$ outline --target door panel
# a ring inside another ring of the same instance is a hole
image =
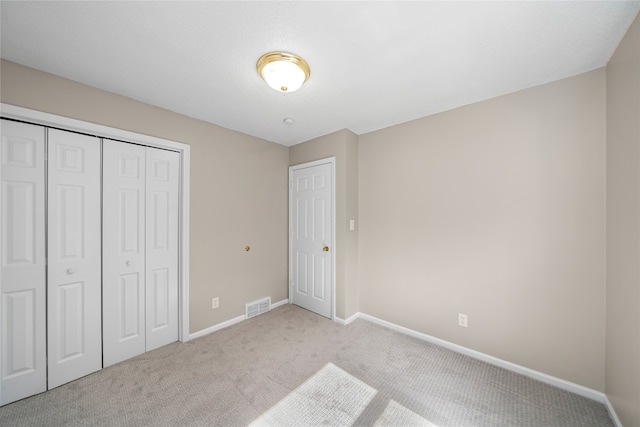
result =
[[[5,240],[3,266],[8,266],[32,265],[36,263],[36,256],[37,248],[35,220],[38,214],[37,209],[41,208],[36,200],[36,195],[38,183],[30,182],[20,182],[5,180],[3,184],[3,202],[5,218],[4,236]]]
[[[86,310],[83,296],[86,292],[86,288],[84,282],[76,282],[57,286],[55,290],[55,295],[50,291],[50,299],[54,299],[59,305],[53,309],[59,311],[57,325],[50,325],[50,330],[52,327],[64,332],[54,339],[50,338],[49,342],[55,340],[58,344],[54,346],[58,351],[55,353],[50,351],[49,356],[50,363],[49,368],[50,388],[57,386],[50,378],[57,376],[53,373],[57,368],[51,362],[51,358],[56,358],[59,365],[86,355],[85,350],[85,338],[83,332],[85,322],[83,318]],[[94,367],[94,371],[99,369],[99,367]],[[69,381],[76,378],[72,376]]]
[[[0,150],[1,180],[1,258],[2,262],[0,284],[1,313],[0,318],[0,404],[6,404],[46,390],[46,308],[45,207],[45,128],[38,126],[2,120],[2,146]]]
[[[49,261],[47,273],[48,305],[48,389],[53,388],[101,369],[102,364],[101,317],[101,243],[100,142],[99,138],[48,128],[48,257]]]
[[[178,340],[178,252],[179,160],[179,153],[153,148],[146,148],[146,182],[147,188],[146,201],[146,350],[148,351]]]
[[[145,349],[145,214],[145,147],[104,139],[103,144],[103,363],[105,367],[143,353]]]
[[[141,236],[143,231],[141,226],[144,219],[140,212],[140,207],[144,208],[143,190],[137,188],[131,189],[122,188],[118,190],[118,201],[117,212],[119,223],[119,240],[118,249],[121,254],[136,254],[140,253]]]
[[[308,257],[306,253],[302,252],[298,248],[295,252],[296,261],[294,270],[296,273],[296,279],[295,284],[297,293],[298,293],[304,296],[308,296],[308,275],[307,271],[308,261]]]
[[[291,175],[292,180],[290,188],[290,216],[291,260],[292,270],[290,274],[291,282],[291,298],[292,302],[326,317],[332,318],[333,291],[332,218],[332,163],[327,163],[292,170]]]
[[[56,189],[51,193],[49,197],[54,199],[57,206],[57,212],[51,212],[51,216],[55,216],[59,220],[50,225],[51,232],[58,241],[57,250],[58,256],[54,258],[54,262],[58,262],[80,260],[84,258],[84,247],[83,230],[85,223],[83,216],[85,205],[84,186],[80,185],[70,185],[58,184]]]
[[[323,255],[313,254],[313,267],[314,277],[312,283],[314,284],[313,289],[313,295],[317,300],[324,301],[326,300],[325,286],[319,286],[315,284],[325,284],[325,275],[326,263],[325,263],[327,256]]]
[[[142,294],[142,284],[138,273],[124,274],[119,276],[120,284],[116,312],[118,313],[119,333],[119,340],[135,339],[141,337],[143,328],[141,324],[141,306],[144,305],[140,298]]]

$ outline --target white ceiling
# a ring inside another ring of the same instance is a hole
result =
[[[605,66],[640,8],[640,1],[536,2],[306,2],[145,2],[38,2],[1,0],[1,58],[45,71],[205,121],[288,146],[345,128],[360,134]],[[262,54],[277,49],[302,55],[311,66],[311,77],[299,91],[284,95],[269,88],[256,72],[255,63]],[[285,118],[295,119],[292,127],[283,124]]]

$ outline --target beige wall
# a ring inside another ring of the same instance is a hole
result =
[[[0,102],[186,143],[191,145],[191,332],[195,332],[242,314],[245,303],[270,294],[274,302],[287,298],[287,166],[336,156],[337,316],[346,319],[359,311],[606,393],[625,425],[640,425],[640,129],[640,31],[637,19],[606,69],[602,69],[360,136],[345,130],[287,148],[2,60],[1,65]],[[469,314],[469,329],[457,327],[457,313]],[[220,296],[221,309],[210,310],[210,298]],[[356,219],[356,231],[348,231],[348,219]]]
[[[640,426],[640,17],[638,17],[624,38],[607,66],[607,317],[606,340],[606,393],[618,416],[624,426]]]
[[[374,316],[596,390],[604,391],[605,287],[605,73],[602,69],[360,136],[359,190],[360,210],[360,311]],[[458,327],[458,312],[469,315],[469,328]]]
[[[336,316],[342,319],[346,319],[358,312],[358,290],[357,286],[358,262],[358,136],[347,130],[343,130],[291,147],[289,153],[291,166],[336,156],[336,245]],[[354,219],[356,223],[356,231],[349,231],[349,219]]]
[[[185,143],[191,145],[190,266],[190,331],[195,332],[243,314],[244,304],[266,296],[277,302],[287,298],[287,184],[288,148],[161,109],[3,60],[1,64],[0,102]],[[220,297],[220,309],[211,310],[211,297]],[[251,246],[251,252],[243,251],[246,244]]]

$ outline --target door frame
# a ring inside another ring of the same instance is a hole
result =
[[[190,155],[190,146],[186,144],[146,135],[47,113],[3,103],[0,103],[0,116],[4,118],[18,120],[34,124],[91,135],[101,138],[113,139],[136,144],[180,152],[180,159],[179,248],[179,340],[184,342],[189,340],[189,243]]]
[[[332,181],[331,190],[331,204],[332,202],[331,216],[332,236],[333,248],[331,251],[331,279],[332,283],[331,320],[336,320],[336,254],[337,250],[336,233],[336,179],[335,181],[336,170],[335,166],[336,160],[336,156],[291,166],[289,168],[288,183],[289,216],[288,225],[288,236],[289,248],[288,261],[289,265],[288,278],[289,286],[288,284],[289,304],[293,304],[293,299],[291,290],[293,285],[293,238],[292,240],[293,212],[292,200],[293,194],[293,172],[299,170],[321,165],[326,164],[330,164]]]

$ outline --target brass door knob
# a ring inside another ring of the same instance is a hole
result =
[[[329,247],[328,246],[324,246],[323,249],[324,252],[328,252],[329,251]]]

